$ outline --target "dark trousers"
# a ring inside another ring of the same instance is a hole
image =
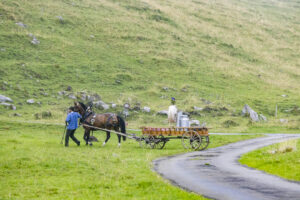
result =
[[[76,139],[76,137],[74,135],[74,134],[76,130],[77,129],[71,130],[68,129],[66,133],[65,142],[65,146],[69,146],[69,138],[70,136],[72,140],[78,145],[81,143]]]

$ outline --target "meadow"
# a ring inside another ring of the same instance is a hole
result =
[[[210,132],[279,133],[300,133],[300,56],[300,2],[296,0],[283,1],[279,0],[262,1],[234,0],[215,1],[193,0],[55,0],[44,1],[38,0],[0,0],[0,94],[11,98],[17,110],[12,110],[0,104],[0,199],[206,199],[195,194],[187,192],[173,186],[152,171],[151,161],[156,158],[185,152],[178,141],[168,143],[165,150],[140,149],[137,143],[131,140],[124,143],[119,149],[114,135],[106,147],[101,147],[101,142],[92,147],[71,145],[68,149],[59,144],[63,127],[58,125],[46,125],[42,123],[55,124],[64,123],[67,108],[72,105],[80,92],[100,95],[102,100],[111,106],[114,102],[118,107],[105,110],[94,110],[99,113],[108,112],[122,113],[124,103],[128,103],[132,106],[141,105],[141,110],[131,110],[130,115],[126,120],[129,128],[138,128],[142,126],[168,126],[165,116],[158,116],[156,111],[165,110],[169,107],[171,97],[175,97],[177,108],[192,113],[190,117],[208,125]],[[210,148],[245,139],[256,137],[259,135],[245,136],[211,136]],[[241,110],[245,104],[250,105],[254,110],[268,118],[267,122],[254,123],[247,117],[241,117]],[[75,100],[58,93],[69,87],[68,95],[75,95]],[[150,113],[141,111],[144,106],[152,108]],[[75,135],[82,140],[82,128]],[[195,112],[194,106],[203,108],[202,112]],[[43,112],[51,112],[51,116],[43,116]],[[96,134],[102,142],[104,134]],[[36,102],[32,104],[27,103],[28,98]]]
[[[295,181],[300,181],[300,140],[289,140],[289,141],[277,144],[262,148],[257,150],[243,155],[240,160],[241,163],[247,166],[261,170],[271,174],[279,176],[283,178]]]
[[[162,178],[152,170],[152,160],[159,157],[188,152],[182,148],[180,141],[174,141],[167,143],[165,149],[161,150],[153,149],[141,149],[138,143],[132,140],[128,140],[122,143],[121,149],[117,147],[117,138],[114,134],[105,147],[100,146],[105,138],[105,134],[99,132],[94,134],[101,142],[95,143],[93,147],[82,145],[78,148],[72,141],[69,148],[65,148],[60,142],[64,126],[33,124],[25,124],[4,122],[0,122],[0,195],[0,199],[118,199],[207,199],[196,194],[185,191],[172,185],[167,181]],[[226,136],[217,136],[211,135],[211,142],[209,148],[215,147],[242,140],[257,137],[260,135]],[[81,127],[75,135],[78,139],[82,141],[83,131]]]

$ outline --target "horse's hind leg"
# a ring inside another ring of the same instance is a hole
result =
[[[118,135],[118,147],[122,146],[121,145],[121,135],[118,134],[117,137]]]
[[[87,131],[86,128],[84,134],[83,138],[86,142],[86,145],[88,145],[87,135]]]
[[[102,146],[106,146],[105,145],[110,138],[110,132],[108,130],[106,133],[107,136],[106,139],[103,144]]]

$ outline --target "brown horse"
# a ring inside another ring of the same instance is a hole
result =
[[[94,131],[99,130],[88,126],[91,126],[108,130],[112,130],[126,134],[126,131],[125,122],[121,117],[116,114],[112,113],[96,114],[88,110],[90,109],[86,106],[86,105],[81,102],[75,102],[74,105],[75,111],[79,112],[80,113],[82,117],[81,121],[85,130],[84,137],[85,142],[86,140],[86,145],[90,144],[91,145],[93,144],[89,142],[90,135],[90,131]],[[104,146],[110,138],[110,131],[106,131],[107,135],[106,139],[102,146]],[[118,145],[120,148],[121,142],[121,135],[117,134],[118,138]],[[122,136],[124,141],[126,140],[126,136]]]

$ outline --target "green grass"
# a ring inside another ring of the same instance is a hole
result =
[[[152,170],[152,160],[159,157],[186,152],[182,147],[179,141],[172,141],[166,144],[165,149],[159,150],[141,149],[136,141],[130,140],[123,142],[121,148],[117,148],[117,139],[114,134],[106,147],[102,147],[101,145],[105,137],[105,133],[94,133],[100,139],[100,143],[95,143],[93,147],[83,145],[78,148],[71,140],[69,149],[59,144],[64,126],[11,123],[0,121],[0,199],[206,199],[198,195],[184,191],[172,185],[167,181],[163,179]],[[258,137],[258,135],[246,135],[244,136],[211,136],[211,141],[210,148],[220,146],[228,143],[251,138]],[[83,129],[76,130],[75,136],[82,141]]]
[[[214,102],[209,106],[229,108],[227,112],[215,112],[193,117],[221,131],[248,132],[253,129],[248,119],[237,117],[243,105],[247,103],[258,112],[268,116],[269,123],[255,125],[257,133],[269,130],[276,133],[280,118],[289,118],[289,124],[280,124],[280,131],[299,132],[299,114],[285,111],[296,106],[300,107],[299,80],[300,74],[299,53],[300,13],[299,0],[285,1],[244,1],[232,0],[217,2],[198,0],[177,1],[165,0],[142,1],[132,0],[87,0],[83,1],[57,0],[44,1],[36,0],[1,0],[0,5],[0,93],[12,98],[17,107],[17,111],[11,111],[0,106],[1,120],[12,119],[15,112],[22,114],[21,119],[34,119],[34,114],[49,110],[53,112],[53,118],[47,121],[62,121],[65,116],[64,109],[73,103],[71,99],[58,97],[57,92],[66,89],[68,85],[73,87],[73,93],[81,91],[100,94],[105,102],[114,102],[121,106],[126,102],[133,104],[139,102],[144,106],[150,106],[154,112],[150,114],[137,114],[128,120],[136,127],[149,124],[164,125],[164,120],[152,115],[157,111],[168,108],[170,97],[176,97],[178,108],[190,111],[192,106],[203,107],[207,105],[200,99],[204,99]],[[238,126],[226,128],[221,124],[228,119],[237,121]],[[34,34],[41,43],[36,46],[30,43],[29,33]],[[26,100],[32,98],[43,104],[27,105]],[[23,22],[28,28],[18,27],[15,22]],[[278,117],[274,118],[275,104],[278,104]],[[161,90],[165,86],[171,89],[167,91]],[[43,96],[40,92],[47,92],[49,96]],[[63,21],[58,20],[58,16],[63,16]],[[289,95],[282,98],[282,94]],[[119,85],[116,80],[122,81]]]
[[[246,154],[241,157],[240,161],[241,163],[250,167],[265,171],[265,172],[279,176],[287,179],[296,181],[300,181],[300,139],[295,141],[285,142],[280,144],[276,144],[266,147],[260,149]],[[291,146],[297,149],[295,151],[283,153],[279,150],[288,146]],[[274,151],[279,151],[275,153]]]

